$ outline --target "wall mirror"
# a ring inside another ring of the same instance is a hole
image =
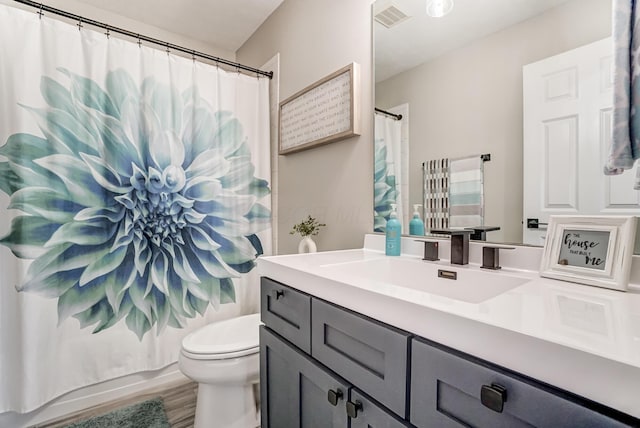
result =
[[[424,205],[425,182],[422,165],[445,159],[452,162],[488,154],[491,160],[473,162],[481,171],[481,220],[467,206],[454,213],[472,222],[499,229],[485,233],[487,241],[517,244],[543,245],[549,214],[586,215],[640,215],[639,192],[632,190],[635,170],[612,178],[602,175],[610,123],[611,57],[611,0],[439,0],[434,3],[452,4],[450,11],[440,18],[427,15],[428,0],[377,0],[373,6],[375,94],[375,108],[403,116],[398,122],[385,113],[376,113],[374,176],[375,230],[382,231],[391,201],[398,204],[404,233],[408,234],[414,204]],[[467,198],[467,205],[476,203],[479,195],[464,187],[479,188],[476,184],[450,182],[448,205]],[[591,116],[581,116],[580,105],[592,106]],[[431,207],[421,208],[418,213],[429,218]],[[436,202],[443,194],[429,194]],[[428,170],[438,179],[437,170]]]

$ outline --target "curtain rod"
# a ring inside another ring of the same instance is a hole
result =
[[[271,78],[273,77],[273,71],[265,71],[210,55],[197,51],[185,48],[181,46],[166,42],[116,27],[97,21],[86,18],[30,0],[13,0],[19,3],[39,9],[38,13],[41,17],[44,11],[48,12],[73,20],[93,26],[105,29],[109,32],[113,32],[125,35],[140,41],[144,41],[165,47],[169,50],[177,51],[212,61],[216,63],[223,64],[231,67]]]
[[[402,115],[400,114],[395,114],[376,107],[374,112],[378,112],[392,117],[396,119],[396,120],[400,120],[402,119]]]

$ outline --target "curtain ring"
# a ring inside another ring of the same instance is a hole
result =
[[[137,37],[137,43],[139,47],[140,49],[142,45],[142,42],[140,34],[138,34]]]
[[[77,25],[79,30],[80,32],[83,26],[82,24],[82,20],[79,20]]]
[[[166,52],[168,56],[170,53],[169,44],[167,41],[166,46]]]
[[[110,37],[110,30],[109,26],[106,26],[106,32],[105,34],[108,40]]]
[[[39,19],[42,19],[43,14],[44,16],[43,9],[43,3],[40,3],[40,5],[39,9],[37,13],[39,15]]]
[[[196,52],[194,49],[192,52],[192,59],[195,64],[196,61]]]

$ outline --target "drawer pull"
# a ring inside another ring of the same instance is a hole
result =
[[[360,401],[356,400],[355,403],[349,401],[346,403],[346,407],[347,413],[350,418],[357,418],[358,412],[362,410],[363,409],[363,405]]]
[[[277,301],[278,300],[283,297],[284,297],[284,290],[273,290],[272,293],[273,299],[274,297]]]
[[[496,412],[501,413],[503,410],[504,404],[507,400],[507,389],[500,385],[492,383],[491,385],[483,385],[481,389],[481,403],[486,407]]]
[[[327,397],[328,400],[331,405],[335,406],[337,405],[339,400],[343,398],[343,392],[339,389],[335,390],[335,391],[330,389],[328,392]]]

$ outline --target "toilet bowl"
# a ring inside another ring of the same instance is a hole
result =
[[[259,426],[258,388],[259,376],[259,336],[260,314],[251,314],[206,325],[188,335],[183,339],[178,364],[182,373],[198,383],[198,389],[195,420],[195,428],[254,428]]]

